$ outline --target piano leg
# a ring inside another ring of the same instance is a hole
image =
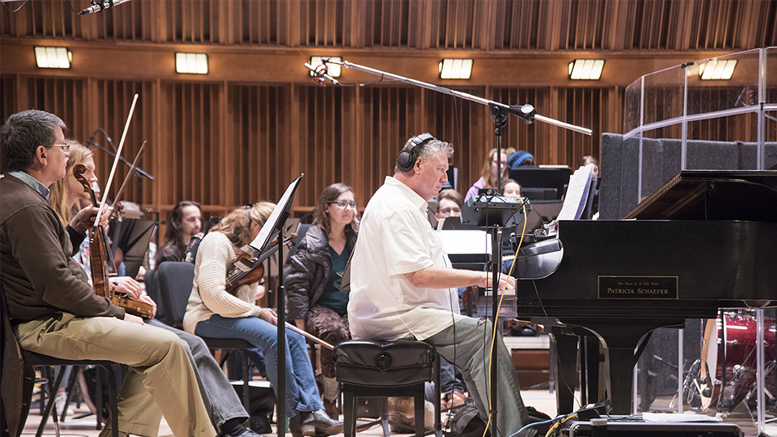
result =
[[[591,335],[585,335],[580,338],[580,361],[581,395],[583,404],[597,403],[601,401],[599,394],[599,378],[601,358],[599,338]]]
[[[556,385],[555,383],[557,406],[557,414],[567,414],[575,411],[574,404],[574,393],[577,383],[577,373],[576,369],[577,359],[577,347],[578,339],[576,335],[570,333],[563,328],[559,327],[552,327],[551,332],[551,336],[556,344]]]

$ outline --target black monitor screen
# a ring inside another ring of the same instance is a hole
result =
[[[518,168],[510,168],[509,173],[510,177],[520,184],[522,188],[552,188],[556,190],[556,198],[560,199],[565,192],[565,188],[573,171],[569,168],[550,168],[520,167]]]

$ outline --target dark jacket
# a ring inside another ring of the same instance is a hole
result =
[[[83,268],[72,257],[74,251],[69,234],[43,196],[22,181],[11,176],[7,176],[0,180],[0,274],[8,307],[8,313],[12,321],[27,321],[42,317],[52,317],[63,311],[84,317],[96,317],[100,316],[124,318],[124,310],[111,304],[108,298],[97,296],[89,284]]]
[[[309,310],[322,295],[330,274],[332,266],[332,261],[329,251],[329,244],[327,235],[317,226],[311,226],[300,243],[295,254],[291,258],[291,264],[289,276],[285,278],[284,283],[286,290],[286,308],[287,320],[292,323],[298,319],[305,319]],[[346,233],[347,245],[353,250],[355,246],[357,235],[352,233]]]

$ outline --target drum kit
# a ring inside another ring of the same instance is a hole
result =
[[[757,335],[757,322],[752,310],[726,310],[720,312],[717,320],[707,320],[704,337],[705,341],[701,359],[694,362],[686,375],[685,383],[686,403],[703,411],[713,409],[725,414],[730,412],[743,401],[752,410],[756,407],[757,373],[756,359]],[[766,316],[763,320],[764,336],[764,367],[766,402],[766,411],[777,413],[777,377],[774,370],[777,366],[775,354],[775,318]],[[715,369],[714,376],[709,370]]]

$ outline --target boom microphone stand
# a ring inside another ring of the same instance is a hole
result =
[[[329,76],[327,67],[328,63],[377,75],[381,77],[394,80],[482,104],[488,106],[491,117],[494,122],[494,131],[497,142],[497,159],[501,161],[501,135],[510,114],[520,117],[527,125],[536,120],[588,135],[592,135],[592,130],[563,122],[537,114],[533,106],[528,104],[520,105],[508,105],[462,92],[412,79],[344,61],[334,61],[330,59],[324,58],[319,66],[314,67],[305,62],[305,67],[314,73],[316,83],[322,85],[326,79],[336,85],[341,85],[337,80]],[[494,327],[498,320],[498,279],[501,272],[501,246],[499,242],[501,235],[501,229],[497,225],[492,230],[495,242],[492,248],[492,261],[493,275],[492,279],[493,319]],[[498,436],[496,427],[497,417],[497,360],[496,349],[492,348],[491,359],[491,422],[491,436]],[[500,171],[499,185],[501,190],[501,164],[498,160],[497,164]]]

